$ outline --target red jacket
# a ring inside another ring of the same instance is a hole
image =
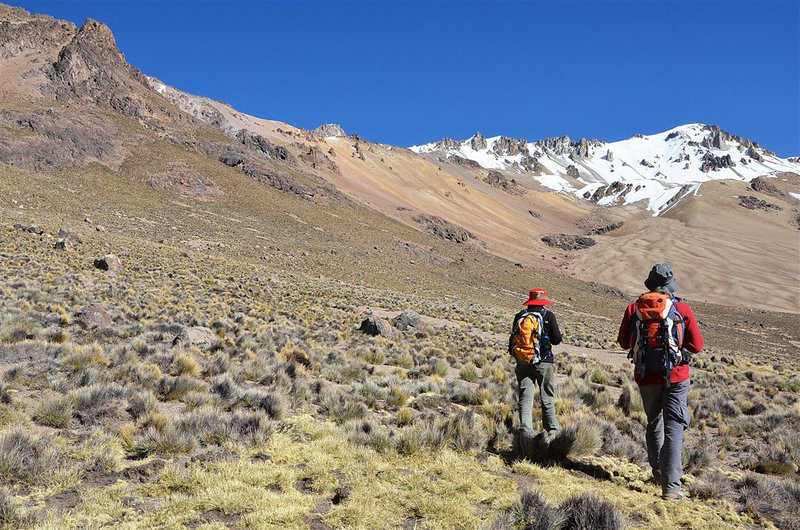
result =
[[[676,302],[675,307],[685,320],[685,333],[682,347],[692,353],[698,353],[704,347],[703,339],[696,320],[690,307],[682,302]],[[627,350],[631,349],[633,340],[631,326],[631,321],[636,311],[636,302],[628,306],[621,323],[617,340],[621,347]],[[670,374],[670,382],[675,383],[689,379],[689,364],[683,364],[675,367]],[[663,376],[658,374],[649,374],[645,376],[645,381],[639,382],[638,377],[634,374],[637,383],[648,385],[663,385],[665,381]]]

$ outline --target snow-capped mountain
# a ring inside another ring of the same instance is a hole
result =
[[[609,143],[599,140],[572,140],[566,136],[530,142],[500,136],[489,138],[477,133],[467,140],[458,141],[447,138],[438,142],[409,147],[414,152],[439,156],[456,163],[479,166],[486,169],[502,170],[529,176],[546,188],[571,193],[600,205],[629,204],[646,200],[646,207],[656,215],[663,213],[683,197],[696,192],[700,184],[711,180],[726,179],[749,181],[756,177],[787,171],[800,173],[800,158],[781,159],[772,152],[747,139],[732,135],[712,125],[688,124],[661,133],[648,136],[638,134],[628,139]]]

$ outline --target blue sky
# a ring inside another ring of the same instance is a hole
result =
[[[800,155],[800,1],[647,1],[478,2],[460,1],[421,2],[363,1],[290,2],[180,1],[4,1],[79,24],[89,17],[108,23],[128,61],[140,70],[182,90],[223,101],[246,113],[311,129],[324,122],[336,122],[367,139],[405,146],[450,137],[463,139],[480,130],[486,137],[499,134],[531,140],[562,135],[617,141],[637,133],[652,134],[689,122],[710,123],[754,140],[783,157]]]

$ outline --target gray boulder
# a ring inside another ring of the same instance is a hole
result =
[[[97,328],[108,328],[112,326],[114,322],[111,316],[104,305],[99,303],[94,303],[85,306],[75,314],[77,323],[86,329]]]
[[[108,272],[111,275],[121,274],[124,271],[119,258],[112,254],[108,254],[103,257],[94,260],[93,264],[95,268]]]
[[[425,327],[419,314],[412,310],[407,308],[392,319],[392,324],[399,329],[404,330],[420,330]]]
[[[361,332],[371,336],[377,336],[379,335],[390,339],[396,335],[396,331],[387,320],[377,317],[374,315],[370,314],[363,320],[359,329]]]
[[[189,346],[195,346],[201,349],[206,349],[210,348],[217,343],[218,339],[216,335],[210,328],[198,326],[192,327],[183,327],[173,341],[173,345],[183,344]]]

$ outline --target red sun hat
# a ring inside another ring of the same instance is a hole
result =
[[[539,306],[550,305],[553,303],[547,299],[546,290],[539,288],[533,288],[530,292],[528,301],[524,302],[523,305],[530,306]]]

